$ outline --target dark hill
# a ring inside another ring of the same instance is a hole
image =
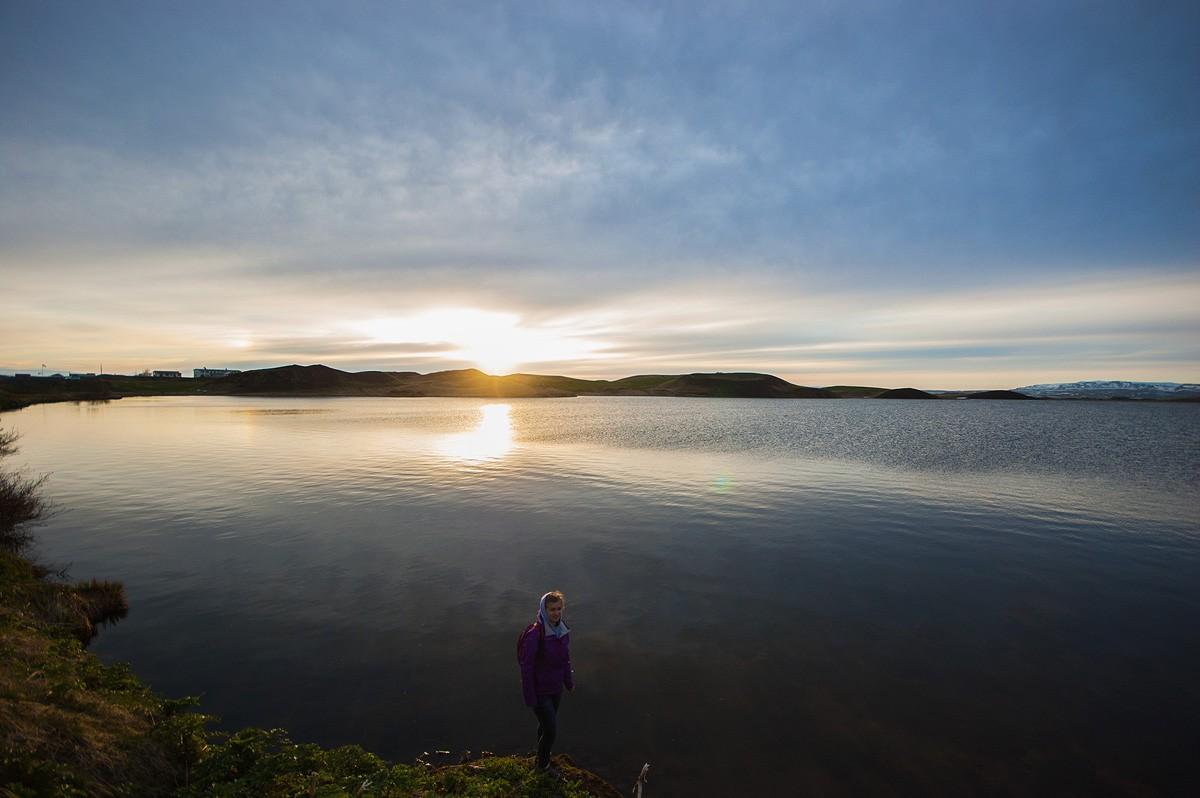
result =
[[[625,396],[650,396],[650,391],[654,390],[676,378],[676,374],[637,374],[633,377],[623,377],[608,384],[611,390],[603,391]],[[599,384],[608,380],[595,380]]]
[[[936,399],[939,397],[921,390],[909,387],[911,388],[899,388],[886,390],[878,394],[875,398],[882,399]]]
[[[596,394],[606,394],[613,393],[616,383],[608,380],[589,380],[562,376],[540,375],[519,373],[508,376],[514,380],[520,380],[525,384],[540,390],[561,392],[567,395]]]
[[[577,392],[553,383],[556,378],[539,378],[532,375],[509,375],[500,377],[488,375],[477,369],[466,369],[431,373],[427,375],[414,375],[405,379],[404,392],[395,395],[486,397],[509,398],[574,396]]]
[[[966,394],[966,398],[971,399],[1013,400],[1030,400],[1035,398],[1015,391],[1007,390],[990,390],[970,394]]]
[[[294,364],[276,368],[246,371],[215,380],[210,383],[208,392],[227,394],[348,395],[373,395],[385,394],[396,387],[397,381],[416,374],[412,372],[400,373],[370,372],[354,373],[345,372],[323,365],[300,366]]]
[[[888,389],[879,387],[859,386],[840,386],[829,386],[824,389],[832,393],[839,398],[874,398]]]
[[[608,395],[673,396],[740,398],[832,398],[831,394],[821,389],[797,386],[771,375],[751,373],[730,373],[675,375],[638,375],[616,380],[587,380],[560,376],[516,374],[498,378],[490,377],[469,369],[486,380],[497,380],[502,390],[509,391],[508,396],[531,395],[549,396]],[[457,374],[460,372],[447,372],[443,374]]]
[[[700,397],[747,398],[835,398],[833,394],[823,389],[795,385],[772,375],[752,373],[728,373],[702,374],[677,375],[649,391],[654,395]]]
[[[498,398],[599,396],[669,396],[729,398],[806,398],[975,399],[1019,400],[1044,398],[1010,390],[940,392],[936,395],[913,388],[886,389],[866,386],[836,386],[817,388],[795,385],[773,375],[757,373],[697,373],[682,375],[637,375],[615,380],[591,380],[552,375],[516,374],[494,377],[474,368],[431,373],[367,371],[352,373],[321,365],[294,365],[248,371],[220,378],[163,378],[107,374],[79,379],[0,375],[0,412],[45,402],[110,400],[127,396],[210,395],[454,397]],[[1199,401],[1195,396],[1173,398],[1173,401]]]
[[[549,386],[531,384],[522,374],[495,378],[476,369],[445,371],[424,375],[414,372],[345,372],[322,365],[301,366],[292,365],[278,368],[247,371],[212,382],[208,392],[235,394],[332,396],[404,396],[523,397],[567,396],[574,393]]]
[[[793,385],[773,375],[750,373],[667,375],[640,375],[617,380],[585,380],[559,376],[518,374],[496,377],[475,369],[452,370],[428,374],[373,372],[349,373],[321,365],[304,366],[292,365],[278,368],[249,371],[212,381],[207,390],[212,393],[275,395],[345,396],[350,395],[496,397],[500,398],[576,396],[581,394],[753,398],[834,398],[833,394],[823,389]]]

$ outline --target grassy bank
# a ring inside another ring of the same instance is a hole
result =
[[[40,497],[41,480],[0,468],[0,798],[132,797],[143,798],[301,798],[464,796],[562,798],[614,798],[620,794],[597,776],[577,768],[565,756],[555,759],[565,778],[557,781],[533,772],[530,757],[488,755],[442,766],[433,763],[391,764],[353,745],[332,749],[293,742],[283,730],[244,729],[232,734],[211,731],[212,717],[199,713],[194,698],[170,699],[155,694],[124,664],[104,665],[86,647],[99,629],[124,617],[128,609],[123,586],[114,582],[69,582],[65,574],[39,565],[29,557],[30,529],[47,511]],[[0,459],[16,450],[12,436],[0,431]]]

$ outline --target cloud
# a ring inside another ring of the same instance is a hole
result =
[[[233,359],[245,364],[310,356],[362,367],[450,357],[451,348],[364,342],[344,333],[347,319],[395,318],[438,307],[514,314],[530,336],[569,328],[589,358],[569,362],[546,355],[540,366],[597,373],[613,368],[780,370],[795,376],[939,363],[964,368],[1011,359],[1130,367],[1124,352],[1147,352],[1144,369],[1195,370],[1189,313],[1199,259],[1200,96],[1193,91],[1200,17],[1193,4],[1164,3],[1152,14],[1134,8],[1031,4],[1015,10],[886,1],[867,10],[822,3],[694,6],[687,12],[620,3],[592,6],[338,7],[297,4],[286,15],[225,4],[121,13],[47,3],[7,9],[0,43],[0,267],[4,278],[2,360],[27,363],[48,348],[66,358],[119,350],[135,360]]]
[[[921,268],[953,273],[963,257],[1029,272],[1038,254],[1061,258],[1065,247],[1095,256],[1154,245],[1179,257],[1196,252],[1197,238],[1186,222],[1194,211],[1198,103],[1170,81],[1191,73],[1168,46],[1182,35],[1163,20],[1130,35],[1124,20],[1099,14],[1091,24],[1038,50],[1053,14],[1035,13],[1027,24],[1004,20],[985,38],[977,30],[997,22],[979,14],[885,7],[858,19],[812,5],[784,16],[711,11],[687,19],[625,7],[600,14],[526,14],[515,8],[459,14],[416,13],[377,28],[347,16],[326,31],[319,13],[282,21],[250,14],[237,33],[221,13],[200,15],[185,42],[192,68],[169,65],[162,45],[109,55],[99,70],[69,50],[44,82],[44,94],[10,88],[21,113],[55,127],[49,137],[32,123],[0,126],[8,240],[146,240],[161,243],[256,245],[357,263],[465,250],[542,261],[553,251],[565,269],[622,269],[677,263],[713,267],[733,257],[757,264],[909,276]],[[179,21],[146,12],[138,25],[101,24],[101,33],[122,40],[150,32],[180,35]],[[112,98],[137,87],[132,101],[82,102],[70,123],[81,135],[63,135],[62,104],[79,89],[70,77]],[[95,47],[83,16],[66,32],[38,31],[49,43]]]

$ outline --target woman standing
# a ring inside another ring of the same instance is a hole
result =
[[[536,621],[523,632],[518,644],[518,659],[521,669],[523,693],[526,705],[532,708],[539,722],[538,731],[537,766],[539,770],[558,776],[557,770],[550,765],[550,753],[557,734],[557,715],[563,688],[573,690],[574,684],[569,652],[569,630],[562,618],[565,602],[564,594],[552,590],[541,597]]]

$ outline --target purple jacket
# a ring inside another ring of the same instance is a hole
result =
[[[521,656],[522,685],[525,704],[530,707],[537,705],[537,696],[559,694],[564,686],[573,690],[574,684],[569,652],[569,633],[560,637],[545,634],[544,628],[539,621],[535,632],[531,631],[523,641]]]

